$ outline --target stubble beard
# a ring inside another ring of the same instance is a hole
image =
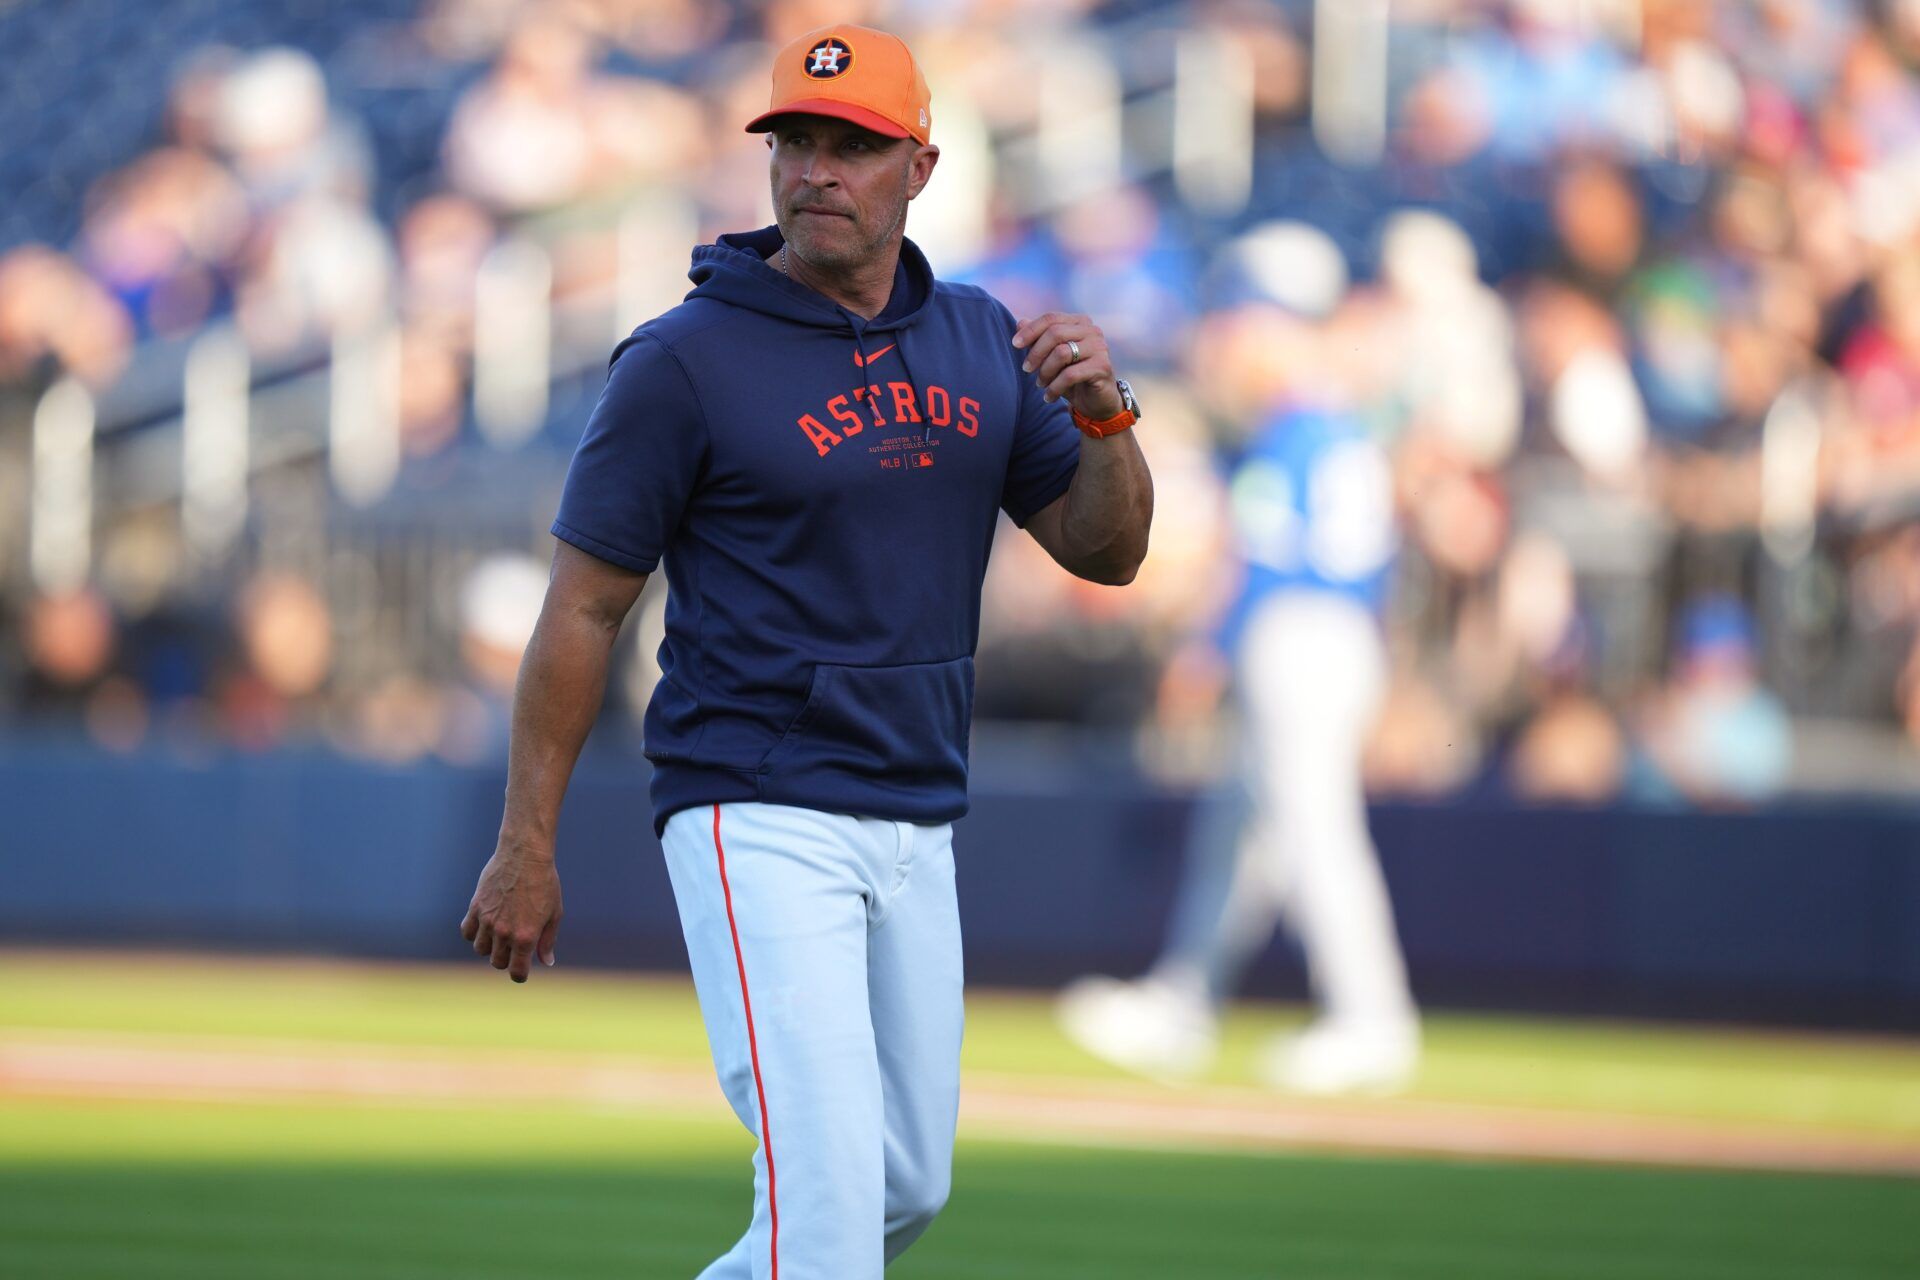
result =
[[[804,231],[803,213],[792,209],[779,227],[792,253],[804,258],[808,265],[818,270],[834,273],[852,272],[872,262],[903,230],[908,205],[904,185],[894,206],[880,222],[877,235],[860,236],[861,220],[850,220],[850,227],[856,234],[850,242],[836,237],[816,237]]]

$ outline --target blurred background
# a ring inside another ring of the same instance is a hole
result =
[[[1021,316],[1056,307],[1092,313],[1139,391],[1158,500],[1152,556],[1125,590],[1077,582],[1006,526],[984,591],[972,813],[958,828],[972,977],[1043,988],[1087,969],[1138,970],[1160,940],[1194,802],[1233,771],[1236,731],[1208,645],[1237,590],[1234,463],[1273,402],[1290,391],[1337,395],[1390,461],[1397,549],[1384,595],[1390,677],[1364,770],[1413,986],[1425,1006],[1911,1031],[1920,1025],[1920,11],[1914,0],[251,0],[0,0],[0,813],[0,926],[12,944],[155,946],[443,960],[498,822],[512,682],[543,593],[557,491],[618,337],[681,297],[690,245],[769,222],[764,141],[739,129],[764,104],[771,49],[810,27],[852,19],[906,35],[930,78],[942,162],[907,226],[942,277],[985,285]],[[563,963],[675,969],[684,958],[647,816],[637,723],[655,680],[664,580],[637,605],[562,828]],[[1279,944],[1253,968],[1250,991],[1295,998],[1307,988],[1298,955]],[[1912,1057],[1884,1123],[1920,1134]]]

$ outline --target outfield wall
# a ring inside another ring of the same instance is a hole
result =
[[[1782,806],[1756,813],[1521,809],[1493,804],[1378,805],[1373,818],[1416,988],[1429,1004],[1920,1029],[1920,807],[1862,803]],[[0,748],[0,934],[7,942],[206,946],[421,958],[461,958],[456,928],[499,823],[504,771],[432,765],[388,768],[316,753],[187,760],[150,755],[115,757],[39,744]],[[1043,986],[1092,969],[1132,973],[1150,958],[1164,926],[1194,799],[1089,764],[982,761],[972,811],[955,832],[972,980]],[[584,758],[563,817],[561,858],[567,913],[559,951],[570,963],[675,968],[685,960],[644,794],[644,763],[607,749]],[[1254,993],[1299,996],[1306,988],[1297,954],[1276,943],[1249,975]]]

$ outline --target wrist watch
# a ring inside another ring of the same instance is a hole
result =
[[[1131,427],[1143,414],[1129,384],[1125,380],[1116,379],[1115,386],[1121,397],[1123,404],[1122,410],[1109,418],[1098,420],[1088,418],[1073,409],[1072,416],[1075,425],[1083,434],[1098,438],[1114,435]]]

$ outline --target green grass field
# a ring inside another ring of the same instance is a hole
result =
[[[749,1139],[714,1105],[674,1100],[253,1095],[210,1101],[126,1091],[78,1076],[60,1092],[21,1073],[33,1047],[90,1052],[111,1066],[130,1045],[216,1046],[225,1061],[329,1060],[330,1049],[484,1063],[497,1045],[531,1060],[646,1063],[695,1077],[705,1050],[690,993],[681,985],[554,970],[517,989],[490,972],[66,955],[0,952],[0,1277],[194,1277],[198,1280],[689,1277],[732,1240],[747,1213]],[[1120,1128],[1094,1146],[1010,1139],[964,1124],[953,1202],[932,1233],[890,1273],[911,1279],[1182,1280],[1613,1277],[1678,1280],[1920,1276],[1920,1180],[1305,1152],[1143,1149]],[[1714,1034],[1640,1027],[1440,1018],[1432,1024],[1430,1060],[1413,1098],[1395,1106],[1540,1107],[1580,1115],[1731,1124],[1744,1129],[1920,1145],[1920,1046],[1905,1042]],[[980,994],[970,1003],[969,1080],[1097,1091],[1128,1088],[1056,1037],[1042,1001]],[[1140,1084],[1138,1098],[1244,1097],[1252,1046],[1297,1013],[1253,1008],[1236,1015],[1218,1077],[1184,1092]]]

